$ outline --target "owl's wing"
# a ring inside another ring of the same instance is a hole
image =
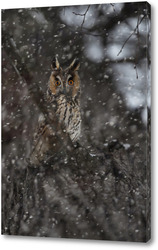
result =
[[[41,160],[43,156],[42,157],[43,153],[42,147],[43,141],[42,143],[43,135],[43,134],[46,128],[46,122],[44,117],[45,116],[41,114],[39,117],[38,121],[38,125],[35,131],[33,138],[33,143],[32,148],[29,159],[29,162],[34,165],[39,165],[40,161]]]
[[[55,147],[57,142],[54,131],[50,125],[46,123],[46,121],[43,115],[40,115],[39,118],[39,123],[38,127],[34,136],[34,143],[29,159],[29,163],[37,166],[40,165],[40,162],[47,159],[49,151],[51,151],[51,156],[53,151],[55,151]]]
[[[35,131],[33,141],[33,145],[35,146],[40,136],[41,136],[46,125],[46,123],[45,118],[43,114],[40,114],[38,121],[38,125]]]

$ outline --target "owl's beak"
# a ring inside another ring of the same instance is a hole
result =
[[[65,96],[66,94],[66,86],[64,84],[63,89],[63,91],[62,91]]]

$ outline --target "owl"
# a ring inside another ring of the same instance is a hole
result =
[[[80,65],[79,60],[75,59],[65,70],[60,65],[56,56],[52,61],[51,68],[51,74],[47,85],[46,98],[50,111],[51,109],[55,113],[60,124],[62,124],[67,134],[69,134],[70,138],[73,143],[76,143],[79,139],[81,131],[81,123],[80,100],[80,78],[78,72]],[[44,159],[46,159],[46,155],[49,154],[49,150],[53,154],[52,150],[54,144],[54,153],[57,145],[56,140],[56,133],[51,126],[51,124],[47,124],[43,114],[41,114],[38,121],[39,123],[37,131],[35,135],[33,149],[30,156],[30,162],[36,165]]]

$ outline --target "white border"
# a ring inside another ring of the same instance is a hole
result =
[[[158,158],[156,154],[158,147],[158,84],[158,80],[157,67],[156,61],[158,57],[158,34],[157,30],[158,24],[158,1],[154,0],[149,1],[152,6],[152,56],[152,83],[153,87],[152,94],[152,106],[153,104],[152,113],[152,122],[153,120],[152,129],[152,137],[153,141],[152,146],[152,190],[152,223],[152,239],[148,244],[142,243],[116,242],[101,241],[79,240],[63,239],[43,238],[25,237],[15,236],[17,237],[9,236],[0,236],[0,241],[1,249],[10,250],[16,250],[20,249],[25,250],[30,250],[35,249],[42,250],[46,248],[48,249],[52,248],[57,249],[67,249],[71,250],[88,249],[93,250],[98,248],[99,246],[99,250],[107,248],[108,250],[115,249],[120,250],[129,249],[140,250],[146,248],[154,250],[158,248],[158,236],[157,238],[158,230],[158,196],[156,191],[158,190]],[[64,1],[64,0],[53,1],[49,0],[37,0],[39,1],[26,0],[20,1],[22,0],[4,0],[6,1],[1,1],[0,6],[1,9],[5,9],[20,8],[52,6],[73,5],[87,4],[102,3],[109,3],[111,1],[99,0],[75,0],[77,1],[68,0]],[[116,0],[111,2],[123,2]],[[127,0],[126,2],[132,2]]]
[[[5,9],[20,8],[38,7],[58,6],[74,5],[87,4],[94,4],[98,3],[99,4],[104,3],[127,2],[132,2],[129,0],[123,1],[113,0],[115,1],[97,0],[85,0],[87,1],[81,0],[74,0],[76,1],[70,0],[59,0],[55,1],[49,0],[40,0],[36,1],[26,0],[21,1],[19,0],[14,1],[10,0],[6,0],[0,3],[1,9]],[[142,1],[139,1],[135,0],[135,2],[140,2]]]

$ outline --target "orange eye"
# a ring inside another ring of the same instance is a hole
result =
[[[61,83],[58,79],[56,82],[55,80],[55,85],[58,86],[62,85],[61,84]]]
[[[74,81],[73,80],[69,80],[68,83],[68,84],[72,86],[74,83]]]

